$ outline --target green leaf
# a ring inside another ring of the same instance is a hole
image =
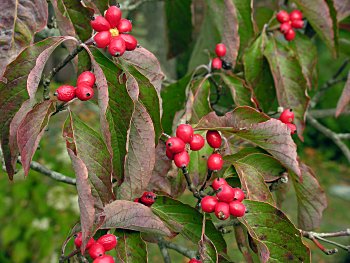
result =
[[[208,79],[204,78],[205,79],[200,79],[192,83],[191,88],[193,95],[193,101],[191,117],[191,123],[198,123],[199,120],[208,113],[213,111],[210,105],[209,97],[210,93],[210,83]]]
[[[281,211],[267,203],[247,200],[243,201],[249,212],[245,214],[245,216],[239,219],[241,223],[243,223],[254,240],[258,242],[259,256],[261,262],[265,262],[269,261],[274,262],[310,262],[310,250],[303,244],[300,232]]]
[[[147,254],[147,248],[146,244],[142,239],[139,232],[127,230],[117,229],[114,233],[118,238],[118,244],[116,248],[117,255],[120,261],[126,263],[144,263],[148,262],[147,259],[148,255]]]
[[[199,251],[201,262],[206,263],[217,263],[218,261],[218,254],[216,249],[212,241],[205,235],[203,235],[203,236],[199,243]]]
[[[201,239],[203,215],[194,208],[188,205],[184,204],[179,201],[163,196],[158,196],[156,202],[152,205],[152,209],[154,213],[160,217],[173,231],[178,232],[185,237],[190,240],[196,243]],[[211,220],[206,220],[206,233],[217,249],[218,252],[225,251],[227,247],[224,239],[219,231],[217,231]]]
[[[292,173],[290,173],[292,179],[296,194],[298,203],[298,225],[301,229],[306,230],[312,230],[319,227],[321,222],[322,216],[323,211],[327,208],[327,199],[324,191],[321,187],[312,169],[303,163],[300,163],[301,170],[302,174],[302,182]]]
[[[110,5],[112,5],[109,0],[86,0],[84,1],[87,6],[93,9],[94,9],[95,13],[99,13],[99,14],[103,15],[105,10],[107,10]]]
[[[187,50],[192,40],[192,12],[191,8],[192,0],[183,0],[181,1],[165,1],[165,11],[167,27],[168,51],[167,57],[172,58]],[[181,19],[179,19],[179,14],[181,14]]]

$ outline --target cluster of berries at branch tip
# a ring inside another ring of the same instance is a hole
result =
[[[144,192],[142,196],[134,199],[134,202],[140,203],[148,207],[151,207],[155,201],[157,197],[155,193],[151,192]]]
[[[132,25],[131,21],[122,17],[122,12],[118,6],[110,6],[106,11],[104,16],[95,16],[91,21],[91,26],[94,30],[98,32],[93,38],[94,40],[94,44],[99,48],[108,48],[109,53],[113,56],[122,56],[125,51],[130,51],[134,50],[137,46],[137,39],[128,33],[132,31]]]
[[[296,133],[297,129],[295,124],[293,124],[294,118],[294,111],[293,113],[292,109],[285,109],[281,114],[279,118],[280,121],[287,125],[288,129],[291,131],[291,135],[292,134]]]
[[[77,98],[83,101],[85,101],[89,100],[94,96],[94,92],[93,87],[95,83],[96,79],[94,74],[93,73],[89,71],[84,71],[86,72],[81,73],[78,78],[77,80],[76,87],[68,85],[63,85],[58,88],[55,92],[54,95],[58,97],[56,98],[60,101],[66,102],[70,101],[75,98]]]
[[[215,52],[217,56],[218,57],[213,58],[211,62],[211,67],[214,69],[218,70],[222,68],[226,70],[231,69],[231,64],[222,59],[226,54],[227,51],[226,48],[225,44],[221,43],[218,43],[215,48]]]
[[[299,10],[294,10],[290,13],[288,15],[288,11],[282,10],[276,16],[277,20],[281,23],[280,28],[281,33],[283,33],[286,40],[289,41],[293,40],[295,38],[296,34],[294,30],[295,29],[299,29],[303,28],[304,24],[302,12]]]
[[[212,186],[213,190],[216,192],[216,196],[205,196],[201,201],[201,205],[202,211],[206,213],[210,213],[214,212],[217,218],[221,220],[227,220],[231,215],[235,217],[241,217],[245,215],[246,209],[245,205],[241,202],[244,200],[245,196],[244,192],[240,189],[231,187],[224,178],[217,178],[213,181]]]
[[[115,262],[112,256],[108,255],[104,253],[113,249],[117,246],[118,241],[116,236],[112,234],[105,234],[95,241],[92,237],[91,237],[86,246],[86,249],[91,258],[94,260],[93,263],[113,263]],[[83,233],[79,232],[76,237],[74,241],[75,246],[79,249],[82,245],[82,234]]]

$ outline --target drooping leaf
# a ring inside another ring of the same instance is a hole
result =
[[[293,109],[295,116],[295,125],[296,123],[299,137],[302,138],[302,134],[305,127],[305,114],[310,100],[306,90],[307,83],[303,75],[302,69],[296,56],[292,53],[284,46],[273,38],[270,38],[266,45],[266,48],[264,53],[269,63],[274,80],[277,97],[280,106]]]
[[[296,176],[292,173],[290,173],[296,193],[298,204],[298,225],[301,229],[306,230],[312,230],[319,227],[322,218],[322,214],[324,210],[327,206],[327,199],[324,190],[320,186],[318,181],[312,169],[303,163],[300,164],[303,180],[301,183]]]
[[[348,74],[348,78],[344,88],[342,92],[341,96],[338,101],[336,109],[336,113],[335,116],[337,117],[345,110],[347,105],[349,104],[350,100],[350,71]]]
[[[205,79],[200,79],[192,83],[191,89],[193,94],[193,100],[191,116],[191,123],[198,123],[199,120],[204,116],[210,112],[213,111],[210,105],[209,97],[210,91],[210,83],[208,79],[204,78]]]
[[[310,262],[310,250],[303,244],[300,232],[295,227],[286,216],[281,211],[266,203],[248,200],[243,201],[243,202],[249,211],[244,217],[238,219],[244,224],[252,238],[257,242],[259,251],[258,254],[261,262]]]
[[[51,2],[55,16],[56,20],[57,26],[62,36],[75,36],[76,32],[74,27],[70,20],[65,16],[62,14],[58,7],[58,0],[51,0]]]
[[[56,109],[54,104],[52,100],[47,100],[35,106],[24,118],[18,128],[17,133],[17,143],[18,147],[21,157],[21,162],[24,170],[24,174],[28,175],[29,170],[32,159],[47,126],[50,120],[50,116],[54,113]]]
[[[205,235],[203,235],[203,237],[199,242],[199,253],[201,261],[201,262],[206,263],[217,263],[218,261],[218,254],[216,249],[212,241]]]
[[[116,228],[126,229],[148,233],[153,233],[163,235],[171,236],[172,234],[168,227],[164,224],[160,218],[153,214],[151,208],[150,208],[139,203],[123,200],[116,200],[109,204],[104,208],[105,221],[101,228],[105,229]]]
[[[336,9],[337,17],[338,22],[339,22],[350,15],[350,3],[349,1],[337,0],[333,0],[335,9]]]
[[[147,257],[147,247],[145,241],[143,241],[139,232],[127,230],[117,229],[114,234],[118,237],[118,244],[116,250],[119,260],[124,263],[144,263],[148,262]]]
[[[103,15],[105,10],[107,10],[110,5],[109,0],[85,0],[84,2],[87,6],[95,11],[95,14]]]
[[[46,0],[18,0],[14,1],[10,0],[3,0],[1,4],[2,11],[0,21],[0,65],[0,80],[5,70],[6,66],[16,58],[19,53],[33,42],[35,32],[36,33],[43,29],[47,25],[48,9]]]
[[[131,200],[141,195],[147,188],[147,186],[151,178],[155,162],[155,156],[154,127],[151,119],[145,108],[141,103],[135,103],[135,110],[132,117],[131,122],[128,139],[128,145],[127,154],[125,158],[125,176],[123,184],[121,185],[119,195],[123,197],[123,199]]]
[[[201,239],[203,215],[194,208],[188,205],[183,204],[179,201],[163,196],[158,196],[156,202],[152,205],[152,209],[154,213],[160,217],[168,226],[173,231],[179,233],[188,239],[196,243]],[[216,229],[211,220],[206,220],[206,234],[214,244],[218,252],[225,251],[227,247],[226,243],[222,236],[220,232]]]

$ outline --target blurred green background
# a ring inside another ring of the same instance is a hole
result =
[[[70,230],[79,219],[79,214],[75,187],[57,182],[32,170],[26,179],[19,165],[18,172],[13,182],[9,181],[4,171],[0,169],[0,263],[18,263],[33,262],[44,263],[57,262],[60,254],[60,249]],[[305,130],[305,141],[301,142],[297,137],[293,137],[298,145],[298,150],[302,160],[313,168],[328,196],[329,204],[324,214],[322,225],[317,231],[322,232],[334,231],[350,228],[350,167],[340,150],[327,138],[308,125]],[[168,79],[177,79],[186,72],[190,51],[175,59],[167,60],[166,32],[163,2],[149,2],[127,15],[133,20],[135,34],[142,46],[153,52],[159,59]],[[49,127],[40,144],[40,149],[36,152],[34,160],[43,164],[49,168],[69,176],[74,176],[61,134],[62,126],[67,114],[63,112],[51,119]],[[333,58],[327,48],[316,38],[319,56],[318,65],[319,87],[329,80],[345,59],[350,51],[345,49],[337,59]],[[321,109],[334,108],[345,84],[339,83],[330,89],[325,95],[317,107]],[[308,240],[312,251],[312,262],[350,262],[350,256],[342,251],[333,256],[326,256],[316,249]],[[336,132],[350,132],[350,116],[342,116],[337,119],[333,117],[325,118],[319,121]],[[73,107],[80,108],[79,116],[93,127],[96,122],[96,109],[92,103],[87,103],[81,108],[78,103]],[[56,82],[51,85],[52,92],[59,84],[73,82],[76,76],[71,74],[71,66],[67,66],[57,77]],[[290,191],[283,207],[292,221],[296,223],[296,199]],[[229,249],[229,255],[237,262],[242,262],[243,259],[234,241],[234,235],[230,233],[225,235]],[[153,244],[148,244],[149,262],[162,262],[158,247]],[[171,250],[171,255],[173,262],[187,262],[189,260]],[[48,64],[52,65],[63,57],[66,51],[63,49],[56,51],[53,60]],[[187,245],[195,250],[197,245],[178,237],[174,241]],[[180,199],[187,203],[191,203],[192,199],[188,193]],[[343,244],[350,244],[350,237],[338,238]],[[263,16],[269,10],[264,7],[259,15]],[[342,37],[350,39],[349,35],[342,33]],[[72,244],[68,244],[68,251],[72,248]],[[349,66],[342,75],[346,76]],[[330,244],[324,244],[329,248],[333,248]],[[194,36],[198,29],[194,28]],[[211,45],[207,49],[214,49]]]

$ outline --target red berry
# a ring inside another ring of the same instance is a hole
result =
[[[286,23],[282,23],[280,26],[280,32],[285,33],[289,31],[291,28],[292,30],[292,27],[290,23],[291,22],[284,22]]]
[[[210,155],[207,161],[207,165],[209,170],[216,171],[222,170],[221,169],[223,165],[223,160],[221,155],[219,154],[213,154],[211,155]]]
[[[131,35],[127,34],[120,34],[120,37],[125,41],[126,49],[127,51],[131,51],[135,49],[137,47],[137,43],[138,43],[136,39],[136,38]]]
[[[173,160],[174,158],[174,154],[168,149],[166,149],[166,157],[167,155],[168,159]]]
[[[93,18],[90,23],[91,25],[94,30],[99,32],[104,31],[108,31],[111,27],[108,21],[102,16],[97,16]]]
[[[222,43],[220,43],[216,45],[215,52],[218,57],[222,57],[226,55],[226,46]]]
[[[215,210],[216,205],[218,202],[217,198],[212,196],[205,196],[201,201],[201,205],[203,212],[210,213],[214,212]]]
[[[115,235],[111,234],[106,234],[102,236],[96,241],[96,242],[102,245],[103,246],[105,251],[107,251],[111,250],[115,248],[117,244],[117,239]]]
[[[293,40],[295,38],[296,34],[294,30],[292,29],[291,29],[284,34],[286,40],[289,41]]]
[[[139,203],[139,201],[140,203],[139,198],[135,198],[134,201],[134,202]]]
[[[218,219],[222,220],[226,220],[230,215],[230,209],[228,204],[224,202],[218,202],[215,208],[215,214]]]
[[[144,192],[141,198],[140,199],[140,203],[144,204],[146,206],[150,207],[154,203],[156,198],[156,194],[152,192]]]
[[[201,261],[196,259],[197,258],[193,258],[188,262],[191,263],[203,263]]]
[[[213,148],[220,148],[221,146],[222,140],[221,136],[218,131],[207,131],[206,135],[206,139],[209,145]]]
[[[280,121],[284,123],[292,123],[294,120],[294,116],[295,118],[294,111],[293,113],[292,109],[285,109],[281,114],[279,118]]]
[[[302,20],[295,20],[291,22],[291,26],[294,28],[300,29],[303,28],[304,24],[304,21]]]
[[[218,189],[218,193],[217,191],[216,195],[219,201],[225,202],[228,203],[232,201],[233,201],[234,197],[234,189],[229,185],[223,185]]]
[[[110,6],[107,10],[105,14],[105,17],[106,19],[109,23],[112,28],[116,28],[120,21],[122,16],[122,11],[116,6]]]
[[[80,248],[82,244],[82,232],[78,232],[80,233],[77,233],[77,235],[74,241],[75,246],[78,248]],[[89,249],[95,242],[96,241],[92,238],[90,238],[86,246],[86,249]]]
[[[242,202],[244,200],[245,196],[244,192],[239,188],[233,188],[234,192],[234,200],[236,200]]]
[[[110,43],[108,47],[108,49],[109,53],[113,56],[122,56],[124,53],[126,49],[126,45],[125,42],[122,37],[118,36],[112,38]]]
[[[192,141],[190,143],[190,149],[194,151],[198,151],[203,148],[203,147],[205,143],[205,141],[203,137],[199,134],[194,134],[192,138]]]
[[[110,32],[108,31],[104,31],[97,33],[94,37],[94,41],[97,47],[99,48],[103,48],[107,47],[110,43],[112,37]]]
[[[288,128],[291,132],[291,135],[295,134],[297,130],[296,125],[295,125],[292,123],[286,123],[286,124]]]
[[[302,20],[303,16],[301,11],[299,10],[293,10],[289,15],[290,20],[293,21],[298,20]]]
[[[100,257],[105,254],[105,250],[103,245],[99,243],[97,243],[93,244],[89,249],[88,252],[90,256],[92,259],[96,259],[96,258]]]
[[[97,258],[92,262],[95,263],[115,263],[115,262],[112,256],[108,255],[104,255],[102,256]]]
[[[222,60],[219,58],[214,58],[212,61],[212,68],[215,69],[221,69],[222,67]]]
[[[76,88],[76,94],[77,98],[81,100],[82,101],[86,101],[91,99],[94,95],[94,91],[92,87],[82,84]]]
[[[132,30],[132,24],[130,20],[126,19],[121,19],[117,27],[117,28],[120,33],[124,33],[131,32]]]
[[[84,85],[91,87],[95,84],[95,80],[96,80],[95,76],[92,72],[88,71],[85,71],[80,74],[77,80],[77,86]]]
[[[174,154],[182,152],[185,150],[185,143],[180,139],[176,137],[170,137],[166,142],[166,147],[170,152]]]
[[[227,181],[223,178],[216,178],[212,183],[212,185],[211,185],[213,189],[214,190],[216,191],[217,190],[223,185],[228,185]]]
[[[188,165],[190,161],[190,157],[188,153],[186,152],[188,151],[183,151],[183,152],[175,154],[174,157],[174,161],[176,166],[180,168],[181,168]]]
[[[62,85],[55,91],[54,95],[58,97],[56,98],[61,101],[67,102],[73,99],[76,95],[75,91],[75,87],[67,85]]]
[[[276,17],[279,22],[281,23],[288,22],[290,19],[288,12],[284,11],[286,10],[281,10],[277,15]]]
[[[189,143],[191,142],[193,137],[194,131],[191,125],[185,124],[181,124],[177,127],[176,132],[176,137],[180,138],[184,143]]]
[[[233,201],[229,203],[229,206],[230,214],[235,217],[240,217],[244,216],[246,209],[245,205],[239,201]]]

